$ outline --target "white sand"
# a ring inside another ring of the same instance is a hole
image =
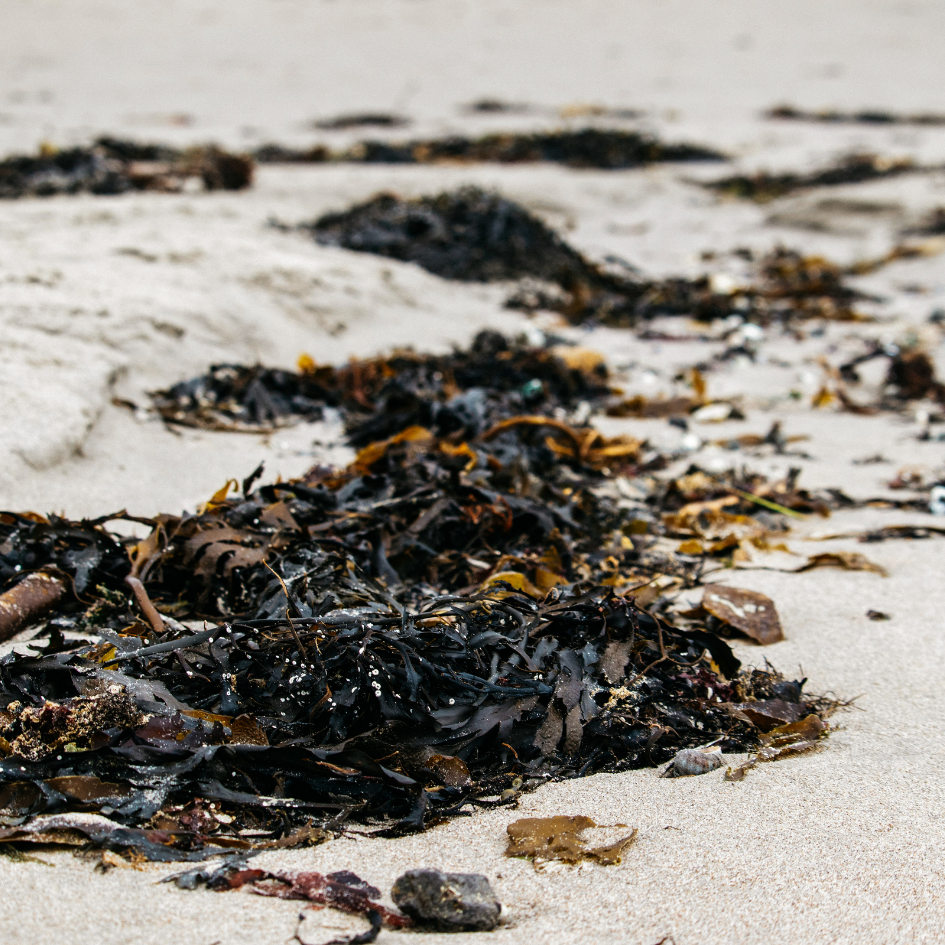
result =
[[[469,181],[496,187],[538,211],[589,254],[618,253],[653,274],[737,268],[731,260],[699,262],[700,251],[787,244],[845,261],[888,250],[897,229],[945,200],[945,175],[924,175],[806,195],[765,207],[718,202],[684,180],[726,171],[724,166],[602,173],[553,168],[269,167],[247,194],[31,200],[0,204],[0,433],[0,506],[91,515],[123,506],[142,514],[187,508],[266,458],[269,475],[298,473],[319,458],[345,461],[337,427],[321,423],[264,437],[169,431],[110,403],[113,395],[145,403],[144,393],[228,360],[291,365],[302,350],[326,362],[404,344],[441,349],[487,325],[519,330],[529,321],[502,308],[503,288],[450,285],[410,266],[316,247],[303,236],[267,228],[267,219],[299,222],[386,188],[417,194]],[[757,112],[785,100],[801,106],[945,111],[945,6],[932,2],[614,2],[407,0],[162,0],[5,0],[0,16],[0,151],[79,141],[102,132],[182,143],[212,139],[245,148],[264,141],[348,140],[306,129],[311,120],[353,110],[396,109],[417,120],[404,134],[548,124],[544,114],[490,120],[462,116],[458,105],[487,95],[552,108],[586,102],[645,109],[645,128],[735,151],[743,166],[805,167],[860,146],[928,161],[945,161],[945,129],[821,127],[764,123]],[[726,581],[775,598],[789,639],[766,650],[740,645],[742,659],[808,675],[810,689],[860,697],[821,753],[760,768],[738,785],[714,775],[667,782],[650,770],[551,785],[524,799],[519,810],[483,814],[398,841],[337,840],[315,850],[267,855],[266,862],[293,868],[352,869],[386,890],[404,869],[429,865],[488,874],[511,917],[498,942],[654,942],[671,933],[678,945],[939,942],[943,923],[941,669],[945,662],[945,542],[805,543],[802,533],[923,520],[921,515],[857,511],[802,525],[792,547],[804,555],[833,548],[861,551],[891,571],[887,579],[868,573],[743,571],[725,575]],[[712,394],[744,394],[747,420],[696,429],[705,440],[765,430],[780,417],[788,434],[810,434],[803,466],[803,483],[876,496],[903,463],[930,470],[943,465],[943,443],[918,441],[916,423],[810,411],[822,353],[835,365],[865,332],[888,341],[917,330],[942,360],[941,335],[924,320],[945,302],[945,256],[895,264],[860,282],[887,301],[870,306],[881,322],[794,342],[770,331],[757,364],[737,363],[709,376]],[[104,877],[67,854],[52,854],[55,868],[0,860],[0,932],[5,943],[282,944],[294,933],[297,905],[241,894],[187,893],[153,883],[170,869],[114,870]],[[505,824],[522,813],[579,813],[641,829],[620,867],[547,870],[502,858]],[[675,371],[719,350],[719,344],[638,342],[629,332],[571,333],[604,351],[634,389],[670,391]],[[307,919],[303,940],[320,942],[364,924],[324,910]],[[680,435],[662,422],[607,422],[667,442]],[[878,451],[893,461],[885,466],[851,464]],[[739,454],[703,451],[702,461],[731,462]],[[866,620],[870,607],[894,615],[887,623]]]

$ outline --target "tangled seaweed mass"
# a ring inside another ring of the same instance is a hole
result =
[[[197,181],[207,190],[241,190],[252,184],[254,161],[247,156],[230,153],[216,146],[197,147],[184,150],[101,137],[90,146],[61,149],[46,147],[35,155],[15,155],[0,161],[0,198],[85,193],[112,195],[137,190],[179,192],[189,180]]]
[[[475,282],[531,279],[510,297],[508,306],[527,310],[544,309],[559,311],[575,324],[593,321],[614,326],[627,326],[655,316],[681,314],[707,322],[735,315],[762,324],[818,318],[846,321],[859,320],[853,304],[861,296],[844,282],[844,270],[828,261],[779,248],[760,261],[754,282],[720,291],[709,278],[646,280],[624,265],[595,263],[582,255],[524,207],[497,194],[469,186],[458,190],[407,200],[388,193],[378,195],[343,212],[328,214],[303,227],[320,243],[412,262],[443,278]]]
[[[631,438],[608,439],[574,415],[581,401],[602,404],[610,395],[605,370],[559,348],[535,348],[484,332],[470,349],[438,357],[405,353],[337,368],[307,367],[306,403],[340,410],[357,457],[347,469],[315,467],[299,480],[256,486],[259,469],[240,486],[230,482],[195,514],[157,516],[143,539],[122,538],[106,529],[119,515],[83,523],[5,512],[0,519],[0,622],[47,620],[32,655],[10,653],[0,661],[0,808],[14,838],[24,816],[100,810],[117,828],[96,834],[96,843],[135,847],[153,858],[197,858],[228,848],[315,841],[350,818],[391,834],[417,830],[480,805],[505,804],[546,780],[669,762],[678,750],[714,743],[724,751],[756,752],[783,729],[834,707],[771,670],[743,670],[725,638],[739,629],[701,610],[671,616],[666,590],[699,584],[707,561],[732,554],[733,542],[722,540],[696,556],[671,553],[661,536],[706,533],[762,536],[781,527],[755,497],[777,508],[815,510],[837,500],[757,477],[709,476],[697,470],[663,482],[653,474],[667,460]],[[209,425],[259,420],[260,395],[237,397],[212,375],[159,394],[158,407],[168,420]],[[38,574],[49,584],[29,588]]]

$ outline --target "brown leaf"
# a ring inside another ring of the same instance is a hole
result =
[[[784,639],[783,629],[773,601],[758,592],[714,584],[705,588],[702,600],[702,607],[711,614],[763,645],[768,645]]]

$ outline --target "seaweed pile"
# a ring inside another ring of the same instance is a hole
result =
[[[492,134],[477,138],[458,136],[397,144],[374,141],[361,142],[344,154],[344,160],[368,163],[438,163],[442,162],[557,163],[576,168],[623,169],[668,162],[721,161],[726,157],[713,149],[687,144],[666,144],[651,136],[632,131],[586,128],[574,131],[539,132],[526,134]]]
[[[412,262],[443,278],[482,282],[518,279],[527,281],[509,299],[510,308],[558,310],[575,324],[591,321],[623,327],[659,315],[686,315],[704,322],[736,315],[758,323],[814,318],[857,320],[852,304],[860,296],[842,281],[846,272],[828,261],[779,248],[759,262],[755,283],[718,290],[711,278],[646,280],[636,277],[628,267],[604,266],[587,259],[524,207],[499,195],[470,186],[437,195],[406,200],[385,192],[342,212],[330,213],[303,227],[320,243]]]
[[[385,356],[351,361],[344,366],[318,365],[303,355],[298,373],[256,366],[222,365],[212,367],[209,373],[152,394],[154,407],[166,422],[211,429],[242,430],[268,430],[290,418],[320,419],[326,407],[342,410],[352,445],[363,446],[418,424],[445,436],[461,429],[466,436],[477,436],[499,419],[526,412],[554,415],[557,411],[572,412],[583,400],[598,401],[611,393],[602,356],[588,350],[562,344],[528,345],[489,331],[479,333],[469,348],[442,355],[419,354],[406,348]]]
[[[443,278],[483,282],[514,279],[530,276],[559,284],[590,277],[596,269],[531,212],[498,194],[467,186],[456,191],[406,201],[392,194],[382,193],[343,212],[324,215],[309,227],[317,242],[413,262]]]
[[[335,152],[323,146],[297,151],[272,145],[263,146],[254,156],[261,162],[282,161],[308,162],[335,161],[394,164],[495,162],[500,163],[556,163],[575,168],[624,169],[669,162],[723,161],[726,157],[714,149],[688,144],[666,144],[649,135],[623,130],[586,128],[546,132],[490,134],[475,139],[457,135],[443,138],[403,142],[363,141],[343,151]]]
[[[760,172],[753,174],[737,174],[706,183],[702,185],[724,196],[766,202],[806,189],[858,183],[916,172],[921,169],[909,159],[893,159],[869,153],[850,155],[829,166],[806,173],[787,172],[781,173]]]
[[[100,138],[89,147],[58,149],[44,147],[35,155],[15,155],[0,161],[0,198],[85,193],[112,195],[138,190],[179,192],[188,180],[198,180],[206,190],[241,190],[251,185],[254,166],[251,158],[231,153],[214,146],[180,150],[158,145],[142,144],[110,138]]]
[[[108,817],[83,828],[95,843],[138,850],[151,858],[198,858],[223,850],[319,841],[350,818],[390,834],[420,829],[478,806],[506,804],[547,780],[654,765],[710,742],[735,753],[762,748],[767,734],[833,708],[770,669],[744,671],[725,638],[740,627],[699,608],[672,620],[666,590],[699,584],[707,561],[782,528],[769,510],[824,509],[824,498],[798,491],[793,476],[778,485],[745,474],[709,475],[697,469],[663,483],[645,472],[662,461],[635,439],[608,440],[566,410],[578,399],[604,389],[599,371],[577,375],[553,355],[484,334],[473,352],[456,352],[451,375],[435,358],[373,363],[378,375],[355,387],[356,367],[350,364],[335,399],[359,452],[347,470],[316,467],[299,480],[256,486],[259,469],[240,486],[229,483],[195,513],[144,520],[151,532],[143,539],[121,538],[106,527],[125,513],[84,523],[11,512],[0,516],[0,605],[20,605],[18,626],[47,618],[31,655],[8,654],[0,662],[0,815],[7,825],[0,840],[22,838],[28,815],[97,810]],[[20,590],[37,574],[54,577],[61,591],[38,602]],[[705,548],[694,554],[675,553],[672,541],[682,535],[707,537]],[[477,368],[491,361],[495,386],[475,387]],[[538,406],[521,411],[540,386]]]

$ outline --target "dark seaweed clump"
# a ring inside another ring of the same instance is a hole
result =
[[[643,476],[660,464],[638,440],[606,437],[566,412],[581,396],[604,396],[601,373],[585,364],[577,377],[559,355],[484,334],[471,350],[436,360],[405,356],[325,381],[359,451],[347,469],[315,467],[299,480],[255,486],[260,469],[232,493],[229,483],[195,513],[154,517],[143,539],[120,538],[102,520],[85,523],[6,513],[0,520],[1,599],[32,572],[51,568],[70,582],[70,593],[57,599],[33,655],[8,654],[0,663],[0,811],[7,819],[63,810],[100,810],[125,828],[145,830],[100,841],[136,845],[148,855],[183,855],[283,841],[316,824],[336,829],[349,817],[394,833],[418,829],[478,806],[507,803],[546,780],[660,764],[680,749],[716,741],[726,752],[756,749],[764,732],[831,708],[772,671],[743,671],[718,625],[694,616],[673,622],[658,587],[691,587],[700,581],[703,559],[660,550],[665,513],[685,518],[687,506],[761,490],[780,507],[812,511],[819,502],[788,481],[777,486],[739,474],[712,477],[695,469],[665,484]],[[741,524],[765,510],[753,501],[726,505]],[[617,483],[639,482],[638,498],[628,499]],[[148,618],[144,597],[164,615]]]
[[[256,152],[255,157],[262,162],[308,162],[337,161],[392,164],[493,162],[500,163],[557,163],[571,167],[615,170],[645,166],[656,163],[712,161],[726,160],[725,156],[717,151],[702,146],[687,144],[667,144],[649,135],[623,130],[587,128],[552,132],[491,134],[476,138],[456,135],[442,138],[403,142],[363,141],[344,151],[335,152],[324,146],[295,150],[268,144]],[[353,122],[343,125],[319,125],[323,128],[356,127]]]
[[[213,146],[184,150],[101,137],[89,147],[62,149],[45,148],[35,155],[15,155],[0,161],[0,198],[85,193],[112,195],[138,190],[180,191],[187,179],[198,179],[207,190],[239,190],[249,186],[253,175],[253,160],[245,156],[233,154]]]
[[[713,288],[710,278],[646,280],[635,275],[629,267],[606,266],[588,260],[527,209],[498,194],[470,187],[408,200],[384,193],[342,212],[328,214],[303,227],[320,243],[415,263],[441,277],[466,281],[526,280],[509,300],[510,307],[532,310],[543,308],[559,311],[575,324],[591,321],[622,327],[660,315],[686,315],[705,322],[736,315],[760,323],[818,317],[839,320],[856,320],[852,302],[860,296],[844,283],[844,270],[824,260],[779,248],[759,262],[755,282],[724,293]]]
[[[415,263],[444,278],[481,282],[515,279],[527,276],[559,282],[584,276],[593,268],[552,230],[523,207],[498,195],[472,187],[414,200],[403,200],[392,194],[381,194],[342,213],[326,214],[310,227],[317,242]]]
[[[378,358],[356,360],[339,367],[303,361],[299,373],[256,366],[222,365],[212,367],[209,373],[152,394],[153,405],[167,422],[212,429],[271,428],[290,419],[321,419],[325,406],[342,410],[350,442],[357,447],[395,434],[409,426],[421,425],[445,436],[462,429],[465,436],[475,436],[500,419],[521,411],[551,414],[557,410],[573,411],[582,400],[595,400],[610,394],[603,362],[599,359],[590,365],[570,366],[568,346],[529,346],[489,331],[480,333],[469,347],[441,355],[427,355],[404,349]]]
[[[816,187],[826,187],[858,183],[915,172],[918,168],[910,159],[891,159],[873,154],[855,154],[844,158],[830,166],[807,173],[788,172],[777,174],[764,171],[749,175],[741,174],[726,177],[706,183],[706,187],[726,196],[765,202],[777,199],[795,192]]]
[[[573,131],[540,132],[527,134],[492,134],[477,138],[458,136],[396,144],[377,141],[362,142],[347,152],[343,159],[368,163],[401,163],[472,162],[525,163],[546,162],[563,164],[574,168],[624,169],[666,162],[721,161],[726,157],[713,149],[687,144],[666,144],[651,136],[631,131],[587,128]]]

